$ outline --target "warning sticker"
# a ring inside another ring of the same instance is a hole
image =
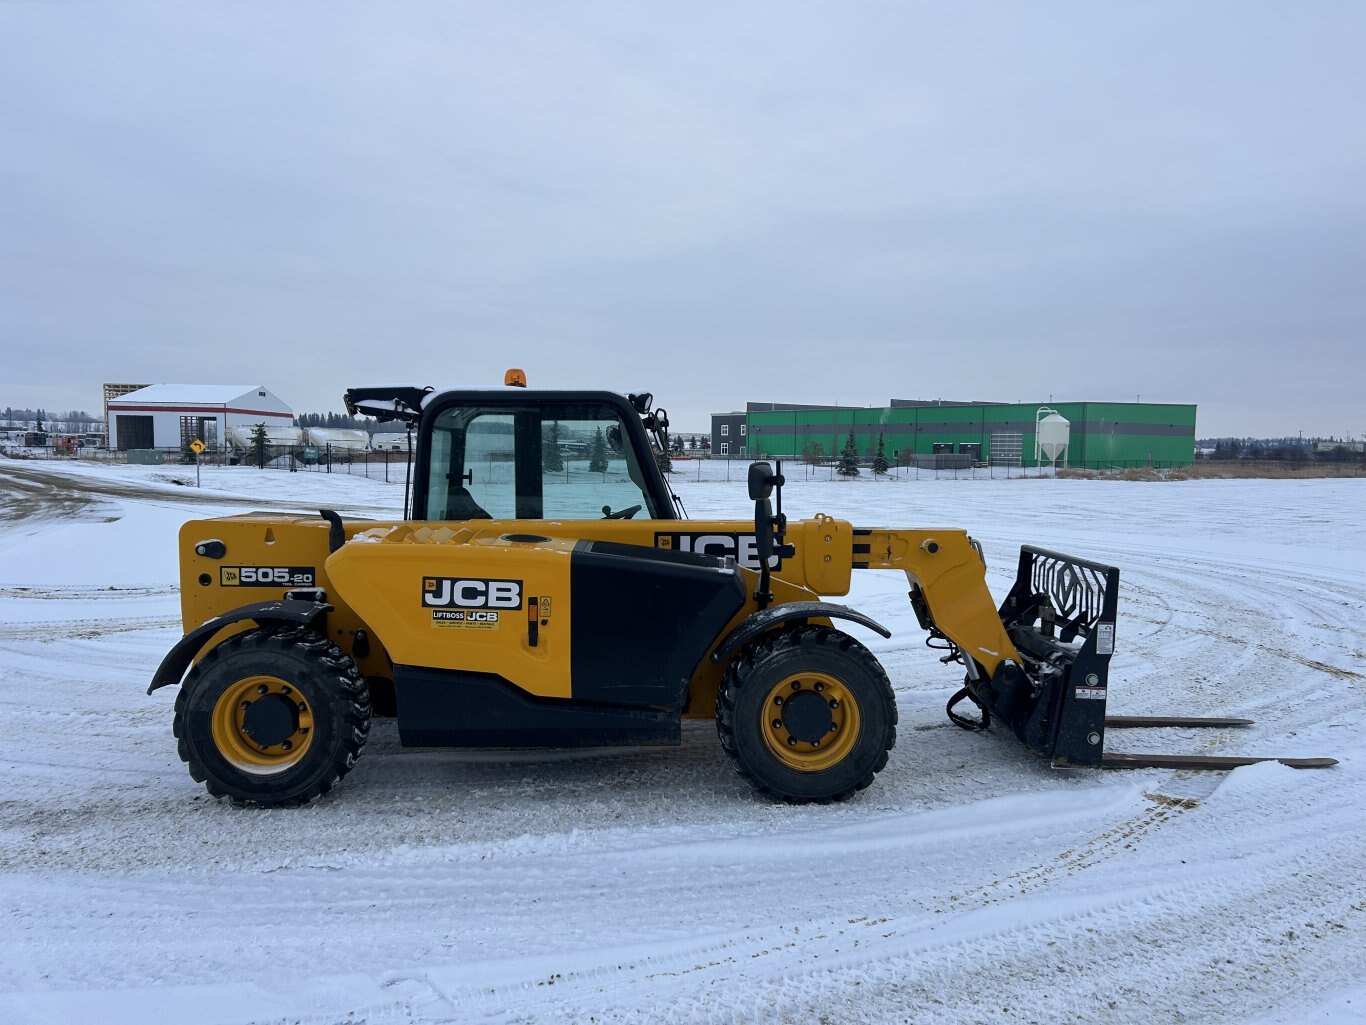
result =
[[[431,613],[432,627],[447,629],[482,629],[486,630],[497,629],[500,623],[500,613],[496,611],[435,609]]]
[[[1097,626],[1097,653],[1106,655],[1113,654],[1115,635],[1115,624],[1111,622],[1099,622]]]
[[[1075,688],[1075,698],[1078,700],[1106,700],[1107,694],[1107,687],[1090,687],[1080,686]]]

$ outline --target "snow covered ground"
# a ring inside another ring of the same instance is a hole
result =
[[[850,602],[894,628],[892,640],[869,637],[895,684],[902,725],[890,762],[871,789],[840,806],[793,808],[758,800],[734,773],[707,723],[687,726],[681,748],[542,753],[402,751],[391,723],[378,721],[363,759],[333,795],[302,810],[238,810],[210,799],[177,759],[170,729],[173,690],[143,693],[162,654],[179,636],[174,533],[186,517],[252,508],[337,509],[350,516],[396,516],[404,486],[355,476],[207,467],[196,491],[192,469],[0,462],[0,1023],[483,1022],[968,1022],[1235,1023],[1366,1022],[1366,488],[1363,480],[1140,483],[1057,480],[806,480],[799,469],[784,498],[790,516],[827,512],[867,525],[963,525],[984,542],[995,593],[1009,585],[1017,544],[1031,541],[1121,566],[1121,613],[1110,712],[1244,715],[1258,722],[1249,730],[1112,735],[1111,748],[1337,756],[1337,768],[1300,772],[1269,763],[1225,773],[1056,771],[1003,735],[968,735],[947,723],[942,706],[959,681],[926,649],[896,574],[860,573]],[[749,515],[742,481],[714,480],[725,464],[683,466],[676,483],[693,517]]]

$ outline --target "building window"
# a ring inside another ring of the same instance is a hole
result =
[[[747,435],[747,424],[740,424],[740,435],[743,437]]]
[[[728,455],[728,443],[722,442],[720,445],[720,455]]]
[[[729,431],[729,424],[722,424],[720,430],[720,435],[723,437],[728,437]]]

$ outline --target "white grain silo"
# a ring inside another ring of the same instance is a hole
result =
[[[1070,440],[1070,422],[1055,410],[1047,407],[1040,407],[1036,413],[1036,464],[1041,465],[1046,460],[1055,467],[1060,456],[1065,468],[1067,464],[1066,455]]]

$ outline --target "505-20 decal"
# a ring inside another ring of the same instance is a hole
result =
[[[220,570],[220,585],[226,587],[313,587],[316,582],[316,569],[311,566],[223,566]]]

